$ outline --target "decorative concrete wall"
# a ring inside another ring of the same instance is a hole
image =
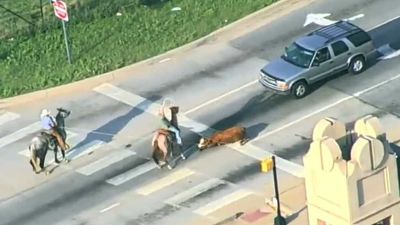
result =
[[[377,117],[367,116],[355,122],[354,131],[347,131],[344,124],[332,118],[323,119],[316,124],[313,131],[313,139],[308,152],[304,157],[305,179],[308,207],[309,225],[374,225],[386,218],[391,223],[382,223],[382,225],[400,225],[400,200],[396,161],[395,157],[389,153],[389,146],[385,139],[385,133]]]

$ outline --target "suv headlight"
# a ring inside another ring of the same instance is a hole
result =
[[[280,90],[285,91],[289,89],[289,85],[285,82],[281,81],[276,81],[277,86]]]

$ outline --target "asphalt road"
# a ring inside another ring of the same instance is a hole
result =
[[[186,224],[190,220],[208,216],[212,211],[212,207],[206,205],[225,196],[241,197],[249,191],[262,196],[265,184],[270,185],[270,175],[259,174],[259,160],[273,153],[280,157],[279,174],[288,178],[302,174],[302,157],[306,152],[309,144],[313,125],[320,119],[327,116],[335,117],[349,124],[359,117],[372,113],[382,118],[390,124],[400,115],[400,103],[395,92],[400,87],[399,58],[375,60],[367,71],[359,75],[340,74],[323,82],[306,98],[298,100],[276,95],[266,90],[255,81],[258,77],[258,71],[270,60],[280,55],[284,46],[298,36],[318,27],[314,25],[303,27],[307,13],[332,13],[331,19],[347,18],[362,13],[366,16],[352,22],[369,31],[376,46],[382,54],[400,48],[400,19],[396,19],[400,6],[393,0],[372,1],[368,0],[332,0],[316,2],[227,43],[212,39],[190,51],[145,67],[127,79],[99,87],[90,92],[85,92],[45,102],[36,102],[4,111],[0,120],[0,166],[2,171],[0,189],[0,224],[14,225],[41,224],[172,224]],[[149,161],[151,132],[157,128],[158,120],[154,113],[157,106],[166,97],[173,99],[180,107],[182,118],[181,123],[185,147],[188,149],[212,129],[223,129],[236,125],[247,126],[251,142],[243,148],[235,146],[221,147],[200,153],[188,152],[188,159],[181,162],[173,171],[159,170]],[[70,141],[74,148],[69,157],[74,157],[73,162],[55,167],[51,176],[34,175],[30,169],[25,155],[27,144],[37,130],[37,122],[41,107],[49,107],[54,111],[58,105],[70,109],[72,113],[66,124],[72,137]]]

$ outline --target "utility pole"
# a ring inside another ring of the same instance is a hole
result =
[[[273,168],[274,187],[275,191],[275,195],[277,202],[277,215],[274,219],[274,225],[285,225],[287,224],[285,218],[281,216],[280,205],[279,194],[277,177],[276,168],[275,156],[272,156]]]
[[[275,156],[271,156],[273,157],[261,161],[261,171],[265,173],[270,172],[268,171],[273,170],[274,189],[275,191],[275,198],[277,202],[277,214],[275,218],[274,219],[274,225],[287,225],[285,218],[281,215],[280,203],[279,194],[278,183],[276,169],[276,165]]]

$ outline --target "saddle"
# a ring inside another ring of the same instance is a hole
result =
[[[162,129],[158,129],[159,134],[162,134],[166,136],[168,140],[168,141],[172,142],[176,141],[175,133],[166,129],[160,128]]]
[[[52,135],[50,131],[46,130],[42,130],[41,132],[40,130],[40,135],[44,137],[50,142],[56,141],[56,138]]]

